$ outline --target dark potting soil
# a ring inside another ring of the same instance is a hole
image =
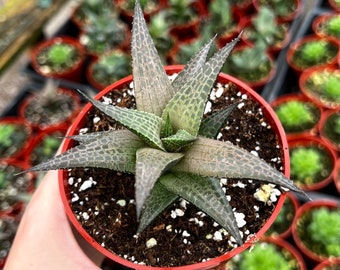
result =
[[[69,176],[70,202],[76,217],[88,233],[101,245],[116,254],[132,262],[155,266],[176,266],[192,264],[220,256],[237,247],[235,240],[222,228],[209,217],[194,206],[181,199],[157,218],[147,229],[137,236],[136,234],[138,223],[136,219],[135,202],[134,175],[103,169],[87,168],[89,169],[73,169],[68,171]],[[216,87],[210,96],[206,110],[207,116],[213,110],[218,110],[230,104],[240,101],[237,108],[232,112],[226,125],[218,136],[219,140],[228,140],[250,151],[270,163],[281,171],[283,166],[281,160],[282,150],[278,145],[277,137],[266,121],[258,104],[245,95],[244,96],[234,84],[230,84]],[[238,219],[240,230],[244,241],[258,232],[270,216],[275,206],[275,200],[259,201],[253,195],[261,186],[259,182],[246,179],[222,179],[221,182]],[[89,112],[84,128],[81,132],[91,132],[121,127],[95,109]],[[134,100],[126,93],[131,92],[127,84],[126,89],[114,91],[115,99],[119,96],[118,106],[134,106]],[[107,95],[105,101],[112,97]]]

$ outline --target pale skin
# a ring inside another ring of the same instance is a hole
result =
[[[94,270],[99,269],[103,259],[102,255],[89,246],[79,237],[75,237],[68,220],[60,197],[58,184],[57,171],[49,171],[46,175],[31,199],[25,211],[21,221],[7,260],[4,270],[15,270],[20,269],[41,270],[50,269],[48,270],[61,269],[66,270],[70,269],[75,270]],[[76,238],[80,238],[77,242]]]

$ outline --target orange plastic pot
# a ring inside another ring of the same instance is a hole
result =
[[[142,265],[138,265],[119,256],[109,251],[96,242],[81,225],[72,211],[70,204],[70,198],[68,182],[68,175],[67,171],[59,170],[59,184],[61,196],[68,218],[73,225],[76,231],[95,249],[111,260],[119,264],[129,268],[146,270],[157,269],[179,269],[183,270],[208,269],[216,267],[251,246],[256,239],[260,238],[273,222],[278,214],[286,197],[285,193],[280,197],[272,215],[256,235],[242,246],[236,248],[230,252],[222,256],[212,259],[208,261],[186,266],[170,268],[154,267]],[[231,82],[235,83],[239,88],[242,93],[246,93],[251,98],[258,101],[262,108],[264,116],[272,128],[278,135],[280,145],[283,151],[283,172],[288,178],[290,173],[289,164],[289,154],[287,141],[282,127],[271,108],[264,99],[248,86],[233,77],[223,74],[219,74],[218,81],[222,83]],[[75,120],[75,121],[69,129],[66,136],[70,136],[76,134],[82,128],[88,112],[93,109],[92,104],[87,104]],[[132,76],[130,75],[105,88],[105,89],[95,96],[97,100],[114,89],[118,89],[132,81]],[[184,67],[180,65],[164,67],[166,71],[169,75],[180,72]],[[75,145],[70,139],[65,139],[62,144],[62,153]]]

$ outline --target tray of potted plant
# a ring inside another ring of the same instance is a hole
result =
[[[84,238],[89,240],[93,247],[111,259],[130,268],[147,269],[161,269],[165,267],[181,267],[185,269],[198,269],[214,267],[252,245],[254,237],[259,238],[273,221],[285,198],[284,189],[289,189],[304,194],[302,190],[293,184],[284,174],[289,162],[285,158],[288,153],[282,127],[267,103],[246,85],[232,77],[218,73],[238,39],[230,42],[207,60],[207,55],[213,41],[208,42],[185,67],[177,66],[164,68],[149,35],[139,2],[137,0],[132,33],[132,52],[133,74],[107,87],[93,99],[79,91],[89,102],[71,127],[63,143],[62,154],[29,170],[73,168],[67,171],[60,170],[59,184],[66,211],[71,222]],[[105,220],[111,226],[103,231],[90,226]],[[258,223],[257,215],[267,212],[266,217]],[[113,211],[107,216],[107,203]],[[101,207],[89,206],[93,202]],[[243,213],[247,208],[253,213]],[[81,181],[74,184],[75,177]],[[105,183],[110,183],[104,190]]]

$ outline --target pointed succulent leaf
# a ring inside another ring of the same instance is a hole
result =
[[[149,144],[159,149],[164,149],[160,138],[160,134],[163,127],[164,123],[163,119],[155,115],[145,112],[127,108],[115,106],[108,104],[103,103],[97,100],[92,99],[84,93],[78,89],[78,92],[82,94],[85,99],[92,103],[95,107],[108,116],[112,118],[140,137]]]
[[[180,153],[170,153],[155,149],[151,148],[139,148],[136,153],[136,168],[135,177],[136,181],[135,192],[137,217],[139,217],[142,207],[146,199],[149,195],[160,175],[166,171],[172,166],[178,162],[184,155]]]
[[[216,36],[213,38],[196,53],[186,65],[178,75],[172,83],[172,85],[175,89],[177,91],[179,90],[181,86],[185,84],[193,75],[194,74],[200,70],[206,62],[207,56],[212,45],[216,37]]]
[[[99,138],[85,144],[81,144],[43,163],[37,165],[29,169],[29,171],[44,171],[57,169],[94,167],[111,169],[118,171],[135,173],[136,152],[140,147],[145,147],[145,143],[137,136],[128,130],[117,130],[103,133]]]
[[[196,141],[189,147],[181,161],[177,165],[172,168],[172,171],[188,172],[204,176],[221,178],[222,177],[238,178],[253,179],[267,182],[281,186],[300,193],[304,192],[294,184],[291,180],[287,178],[280,172],[260,158],[241,148],[229,142],[219,141],[202,137],[198,137]]]
[[[140,216],[139,225],[137,232],[138,233],[142,232],[157,216],[165,211],[169,207],[177,200],[180,199],[178,195],[173,193],[167,189],[158,181],[155,185],[145,203]]]
[[[209,138],[216,138],[216,137],[225,124],[228,118],[231,113],[236,107],[239,103],[234,103],[223,110],[217,111],[217,112],[210,115],[201,122],[201,125],[199,131],[199,135]]]
[[[161,133],[161,138],[168,137],[174,134],[173,128],[172,127],[169,115],[168,115],[165,121],[165,124]]]
[[[134,87],[137,109],[143,111],[145,111],[160,116],[169,100],[171,99],[175,92],[165,72],[161,61],[149,32],[138,0],[136,1],[133,24],[131,48],[133,72]]]
[[[243,242],[238,228],[236,219],[234,215],[231,207],[221,187],[218,179],[209,177],[203,177],[196,175],[184,173],[169,173],[164,175],[160,179],[160,183],[165,186],[165,188],[176,194],[193,204],[212,218],[232,235],[240,246]]]
[[[64,138],[71,139],[77,141],[81,143],[87,143],[106,135],[108,133],[112,131],[101,131],[99,132],[95,132],[83,134],[77,135],[67,136]]]
[[[176,152],[180,150],[181,148],[190,144],[196,139],[196,137],[191,135],[191,134],[184,130],[178,130],[175,134],[162,139],[163,144],[167,151],[172,152]]]
[[[190,78],[176,93],[174,97],[168,103],[163,113],[163,119],[168,114],[170,115],[171,123],[175,130],[184,129],[194,136],[198,134],[199,129],[208,96],[219,72],[228,56],[238,41],[236,38],[220,50],[218,54],[215,53],[213,57],[213,62],[211,59]]]

